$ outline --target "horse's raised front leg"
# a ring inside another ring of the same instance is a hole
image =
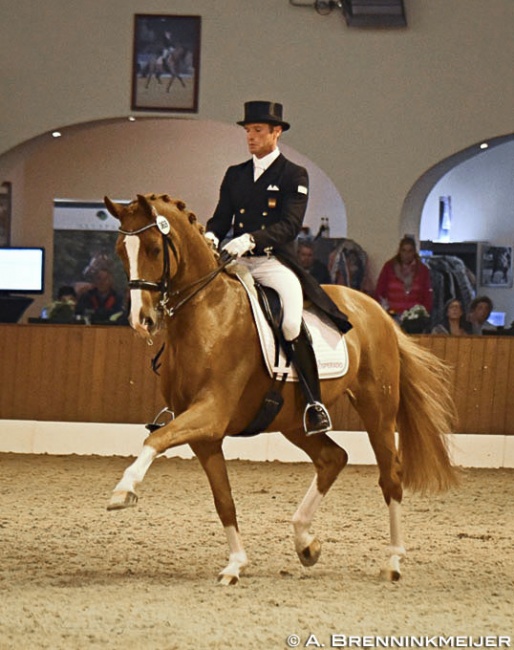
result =
[[[203,440],[221,440],[224,433],[212,434],[212,428],[223,433],[226,423],[220,422],[215,426],[211,419],[212,409],[209,403],[199,403],[166,425],[150,434],[145,441],[142,451],[137,458],[125,471],[121,480],[115,487],[108,505],[107,510],[116,510],[134,506],[137,502],[136,486],[141,483],[156,456],[170,448]]]
[[[137,458],[125,471],[121,480],[114,489],[106,510],[114,510],[123,509],[137,504],[138,498],[136,491],[136,485],[141,483],[157,454],[156,450],[148,445],[144,445],[142,450]]]
[[[347,463],[348,457],[345,451],[324,434],[307,437],[302,431],[294,434],[286,434],[288,439],[306,452],[315,464],[317,473],[300,505],[294,515],[292,520],[294,531],[295,548],[301,563],[307,567],[313,566],[319,559],[321,552],[321,542],[310,530],[315,515],[324,497],[341,471]]]
[[[247,557],[238,528],[236,511],[233,499],[224,456],[222,451],[221,440],[213,443],[198,443],[190,445],[200,462],[208,478],[214,500],[216,510],[224,528],[229,548],[229,563],[220,573],[218,577],[218,583],[222,585],[234,585],[239,582],[240,572],[248,563]]]

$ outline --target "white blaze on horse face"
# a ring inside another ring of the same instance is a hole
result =
[[[138,270],[138,261],[140,242],[139,236],[126,236],[124,242],[129,263],[129,279],[132,280],[138,279],[139,275]],[[142,301],[142,290],[138,289],[137,290],[131,289],[131,303],[130,320],[133,328],[139,331],[142,329],[147,333],[147,326],[140,323],[140,316],[143,304]]]

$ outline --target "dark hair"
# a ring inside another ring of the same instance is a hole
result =
[[[297,248],[299,249],[300,247],[307,248],[313,251],[314,251],[314,243],[311,241],[304,239],[300,238],[297,242]]]
[[[471,301],[469,308],[469,312],[470,312],[474,311],[477,306],[481,303],[485,303],[488,305],[489,309],[489,314],[492,312],[493,308],[493,303],[491,299],[487,296],[483,295],[485,296],[478,296]]]
[[[450,329],[448,314],[448,310],[449,306],[453,303],[459,303],[462,312],[459,321],[459,325],[466,333],[470,334],[472,330],[471,325],[467,319],[463,302],[457,297],[452,297],[445,303],[444,307],[442,323],[449,333]]]
[[[400,252],[402,247],[406,244],[410,245],[414,248],[415,258],[418,262],[420,259],[417,249],[417,244],[413,236],[408,235],[404,235],[400,241],[397,252],[394,258],[397,262],[401,262]]]
[[[69,285],[64,285],[59,288],[57,296],[58,300],[65,296],[71,295],[75,297],[76,297],[76,292],[73,286]]]
[[[452,303],[457,302],[459,303],[463,311],[464,311],[464,306],[462,301],[458,298],[454,296],[447,300],[444,305],[444,311],[446,312],[449,307]]]

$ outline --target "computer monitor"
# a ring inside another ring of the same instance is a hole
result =
[[[44,294],[45,262],[45,249],[41,247],[9,247],[7,248],[0,248],[0,294],[4,295],[17,294]]]
[[[496,327],[505,327],[505,320],[506,314],[505,312],[493,311],[487,320],[490,324]]]

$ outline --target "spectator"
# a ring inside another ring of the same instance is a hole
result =
[[[467,319],[471,326],[471,334],[481,335],[484,330],[493,330],[497,329],[486,321],[488,319],[493,309],[493,301],[487,296],[478,296],[470,304]]]
[[[321,284],[331,284],[331,279],[327,267],[319,260],[315,259],[314,252],[314,247],[311,242],[304,240],[298,240],[297,249],[297,256],[300,266],[317,280]]]
[[[58,301],[67,302],[71,303],[76,304],[77,298],[75,290],[73,286],[69,285],[59,287],[57,298]]]
[[[468,322],[465,316],[465,312],[462,304],[460,300],[456,298],[453,298],[446,302],[444,309],[444,316],[442,322],[436,325],[432,330],[432,334],[443,334],[456,336],[470,334],[471,332],[471,323]]]
[[[430,315],[432,309],[433,295],[429,269],[421,260],[417,251],[415,240],[409,236],[404,236],[400,242],[397,254],[385,263],[378,278],[375,296],[385,309],[395,315],[399,316],[405,311],[417,305],[422,305]]]
[[[113,278],[111,273],[106,269],[100,269],[95,273],[94,280],[94,287],[80,296],[76,308],[76,313],[94,322],[99,323],[109,321],[114,314],[117,314],[123,310],[123,306],[121,298],[113,287]]]

